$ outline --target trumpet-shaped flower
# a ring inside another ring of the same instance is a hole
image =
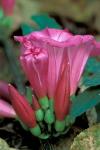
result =
[[[92,51],[97,49],[97,45],[95,40],[94,40],[93,36],[87,35],[82,36],[80,35],[75,35],[75,36],[67,32],[66,30],[50,29],[46,28],[48,29],[42,30],[44,31],[32,32],[31,34],[24,36],[15,37],[15,39],[21,43],[21,50],[20,59],[22,67],[29,81],[34,92],[38,99],[42,99],[46,100],[45,97],[48,97],[49,101],[49,105],[45,108],[45,111],[49,113],[45,115],[45,121],[51,123],[55,120],[51,120],[51,122],[47,121],[49,117],[47,116],[50,115],[55,114],[57,122],[56,126],[58,131],[58,122],[63,121],[68,113],[70,108],[70,95],[74,94],[75,93],[79,83],[82,74],[86,63],[88,58],[92,52]],[[16,105],[15,110],[19,111],[18,110]],[[13,104],[13,106],[15,102],[12,99]],[[53,102],[51,106],[51,101]],[[14,96],[11,97],[14,99]],[[39,100],[40,105],[41,107],[41,104]],[[62,126],[62,122],[60,125]]]
[[[55,88],[58,78],[60,67],[60,66],[62,59],[63,53],[67,52],[69,56],[70,70],[70,95],[71,95],[75,92],[77,87],[85,65],[90,54],[93,49],[96,49],[96,44],[95,44],[93,36],[88,35],[80,36],[82,35],[77,35],[75,36],[63,30],[49,29],[45,29],[45,30],[38,32],[34,32],[26,36],[20,37],[14,37],[22,44],[23,50],[22,48],[23,53],[21,57],[24,55],[27,55],[30,50],[34,49],[34,47],[42,50],[43,49],[48,52],[48,75],[47,79],[48,85],[47,84],[48,90],[48,94],[50,98],[54,97]],[[25,67],[24,71],[27,70],[26,67],[25,63],[24,65]],[[34,50],[33,50],[34,52],[36,51]],[[47,65],[47,64],[45,65],[46,67]]]

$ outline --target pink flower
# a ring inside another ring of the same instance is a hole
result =
[[[20,58],[23,69],[27,76],[34,91],[38,98],[43,98],[44,96],[48,96],[48,98],[53,100],[54,102],[54,106],[56,117],[58,120],[62,120],[67,114],[69,110],[70,106],[70,95],[74,94],[75,93],[77,88],[87,60],[92,51],[92,50],[96,49],[96,45],[93,36],[87,35],[82,36],[80,35],[73,35],[67,31],[65,30],[51,29],[47,29],[38,32],[34,32],[26,36],[15,37],[15,39],[21,43],[21,48],[22,46]]]
[[[1,5],[5,14],[5,15],[10,16],[13,14],[15,4],[15,0],[1,0]]]
[[[30,128],[32,128],[36,126],[36,122],[34,110],[33,110],[24,96],[20,95],[17,91],[13,86],[9,85],[9,91],[11,99],[12,104],[18,116],[23,122],[24,124],[25,122],[25,126],[26,125]]]
[[[1,117],[5,118],[3,117],[11,118],[15,118],[16,116],[16,114],[13,108],[9,103],[2,99],[0,99],[0,117],[3,118]]]

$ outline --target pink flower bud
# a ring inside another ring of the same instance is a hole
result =
[[[22,121],[26,125],[31,128],[35,127],[36,125],[36,121],[35,114],[34,110],[33,110],[28,102],[23,95],[22,97],[13,86],[9,85],[9,91],[11,99],[12,104],[18,116]]]
[[[13,14],[15,4],[15,0],[1,0],[1,5],[3,10],[5,14],[5,15],[10,16]]]
[[[70,105],[70,72],[68,56],[67,57],[66,59],[65,56],[63,56],[62,63],[60,67],[60,70],[58,80],[56,89],[54,99],[55,100],[54,103],[54,107],[57,120],[63,121],[67,115],[69,111]]]

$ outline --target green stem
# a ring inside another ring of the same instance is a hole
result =
[[[4,38],[6,39],[0,39],[4,46],[4,51],[5,55],[8,60],[10,68],[10,69],[12,72],[13,78],[18,89],[21,93],[25,93],[25,89],[23,83],[23,81],[19,66],[18,65],[16,59],[16,57],[13,52],[13,46],[11,42],[8,38]]]

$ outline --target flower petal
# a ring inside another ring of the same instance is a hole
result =
[[[14,118],[16,117],[16,114],[12,106],[7,102],[2,99],[0,99],[0,117]]]
[[[23,69],[25,71],[27,78],[28,78],[33,89],[36,93],[38,97],[38,98],[42,98],[46,96],[47,92],[47,81],[46,79],[48,78],[46,78],[48,70],[48,56],[45,50],[42,49],[42,50],[38,48],[33,49],[35,50],[30,51],[30,53],[26,55],[27,54],[23,54],[20,58]]]
[[[70,46],[68,48],[69,55],[70,67],[70,79],[71,93],[70,95],[74,94],[79,83],[80,78],[82,74],[86,63],[89,56],[91,52],[94,48],[94,40],[92,36],[75,36],[72,40],[71,42],[70,40]]]
[[[65,50],[64,48],[60,48],[53,46],[55,47],[50,46],[46,46],[46,48],[48,52],[49,58],[48,73],[48,95],[51,100],[54,96],[55,91],[57,82],[58,80],[59,72],[61,63],[63,58],[62,58],[65,51]]]

